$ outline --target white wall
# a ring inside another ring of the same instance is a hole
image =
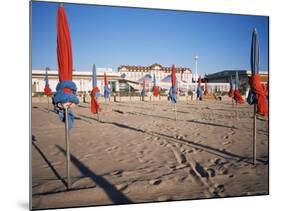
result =
[[[86,79],[73,79],[73,81],[76,85],[77,87],[77,91],[91,91],[92,89],[92,80]],[[45,82],[43,78],[32,78],[32,83],[33,85],[35,81],[36,83],[36,92],[44,92]],[[58,79],[50,79],[49,77],[49,86],[52,90],[54,92],[56,91],[56,87],[59,81]],[[104,84],[103,80],[97,80],[97,85],[101,92],[103,92],[104,88],[103,89]],[[116,81],[116,86],[117,92],[119,89],[119,84],[117,80],[107,80],[110,81]]]

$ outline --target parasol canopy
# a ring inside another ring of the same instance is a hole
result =
[[[235,83],[235,88],[233,93],[234,97],[234,99],[236,102],[236,103],[240,104],[244,103],[244,100],[241,95],[239,91],[239,79],[238,72],[236,72]]]
[[[176,77],[176,76],[174,64],[173,63],[172,68],[171,81],[171,85],[172,85],[170,89],[168,94],[169,96],[169,97],[173,103],[176,103],[177,101],[177,89],[176,84],[177,86]]]
[[[95,114],[97,114],[101,109],[99,104],[97,100],[97,99],[100,95],[100,93],[99,89],[97,85],[96,68],[95,64],[93,64],[92,75],[92,83],[91,100],[91,112]]]
[[[44,77],[45,82],[45,86],[44,91],[45,95],[49,97],[52,95],[52,91],[49,86],[48,73],[47,69],[45,73],[45,79]]]
[[[156,78],[154,73],[153,76],[153,96],[156,97],[157,97],[159,93],[159,89],[156,83]]]
[[[108,85],[107,76],[105,71],[104,74],[104,98],[109,98],[110,91]]]
[[[57,56],[59,75],[59,82],[56,88],[56,92],[54,96],[54,102],[56,106],[56,111],[59,115],[60,119],[65,122],[65,113],[64,108],[57,105],[64,104],[68,106],[72,104],[78,104],[79,101],[76,95],[77,87],[72,81],[72,69],[73,71],[72,62],[72,51],[70,33],[66,15],[66,13],[64,8],[61,4],[58,9],[57,16]],[[73,128],[74,119],[74,115],[70,109],[68,111],[69,128]]]
[[[197,93],[197,97],[202,97],[202,93],[201,80],[201,76],[199,76],[198,82]]]
[[[250,104],[257,104],[257,113],[264,116],[268,114],[268,111],[266,97],[266,92],[261,85],[259,73],[259,46],[257,30],[254,27],[252,34],[251,55],[251,74],[252,74],[249,80],[250,85],[251,89],[250,90],[247,98],[247,102]]]
[[[145,83],[146,85],[145,80],[142,81],[143,88],[141,92],[141,96],[144,97],[145,95]]]
[[[230,80],[229,81],[230,85],[230,89],[228,93],[229,98],[230,97],[233,97],[234,91],[234,86],[235,88],[234,83],[232,77],[233,76],[230,76]]]

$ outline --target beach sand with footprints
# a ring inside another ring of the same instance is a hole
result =
[[[257,122],[257,166],[252,166],[252,123],[253,107],[247,104],[239,105],[238,119],[235,115],[235,111],[230,100],[218,101],[192,101],[180,100],[177,104],[177,122],[171,103],[164,98],[160,100],[141,102],[138,97],[132,101],[111,102],[107,106],[101,98],[103,111],[99,115],[100,120],[90,112],[90,103],[83,103],[72,109],[76,115],[75,126],[70,133],[71,166],[72,186],[70,190],[66,191],[66,159],[64,125],[55,113],[48,110],[47,103],[32,102],[32,142],[31,146],[32,154],[32,205],[33,209],[85,206],[92,205],[118,204],[176,200],[268,194],[268,118],[258,117]]]

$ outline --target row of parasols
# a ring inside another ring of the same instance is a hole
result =
[[[74,115],[70,109],[72,105],[80,103],[76,95],[77,88],[75,84],[72,80],[73,61],[72,58],[72,49],[70,33],[65,10],[62,3],[59,5],[57,15],[57,56],[59,75],[59,82],[56,87],[56,91],[53,97],[53,102],[55,106],[55,110],[59,117],[65,124],[65,134],[67,158],[67,185],[69,189],[71,185],[70,174],[70,167],[69,165],[70,161],[69,138],[69,129],[73,127]],[[268,115],[267,106],[266,93],[261,84],[259,74],[259,48],[256,28],[254,29],[252,34],[251,65],[252,75],[249,82],[251,88],[247,100],[249,104],[254,104],[254,125],[255,127],[256,113],[263,115]],[[93,87],[91,93],[91,111],[96,114],[101,110],[97,98],[101,95],[97,85],[96,72],[96,68],[93,64]],[[171,85],[168,95],[172,103],[176,106],[177,100],[177,89],[175,68],[172,64]],[[235,89],[231,81],[231,89],[229,95],[235,99],[239,103],[243,103],[243,99],[239,93],[237,79]],[[106,74],[104,74],[104,97],[108,99],[110,92],[107,81]],[[48,83],[48,77],[46,74],[46,85],[44,91],[46,95],[50,96],[52,92]],[[154,96],[158,95],[158,89],[154,76],[153,92]],[[200,79],[199,82],[197,92],[198,95],[202,94],[201,81]],[[143,81],[143,88],[141,95],[145,95],[145,81]],[[254,164],[256,158],[254,154]]]

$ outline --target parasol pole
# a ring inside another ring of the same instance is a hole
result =
[[[129,98],[131,102],[131,88],[129,84]]]
[[[153,109],[154,111],[154,105],[155,99],[154,95],[152,99],[153,103],[152,101]]]
[[[176,103],[174,103],[174,107],[175,115],[175,119],[177,122],[177,108]]]
[[[256,115],[257,117],[256,113],[257,109],[257,105],[255,104],[254,105],[253,123],[253,165],[256,165]]]
[[[48,114],[49,112],[49,96],[47,96],[48,106]]]
[[[97,111],[97,118],[99,122],[100,120],[99,111]]]
[[[235,104],[235,111],[236,119],[238,119],[238,110],[237,101]]]
[[[70,189],[71,187],[71,183],[70,166],[70,161],[71,163],[70,156],[70,151],[69,134],[69,125],[68,112],[68,108],[69,110],[68,106],[65,106],[65,134],[66,150],[66,154],[67,160],[66,164],[67,176],[67,189]]]

